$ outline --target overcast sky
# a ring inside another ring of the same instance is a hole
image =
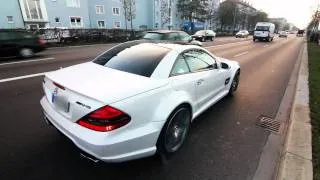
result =
[[[317,6],[317,2],[319,2],[320,0],[245,0],[249,2],[254,6],[252,7],[254,7],[260,10],[263,10],[269,14],[269,17],[283,17],[300,28],[303,28],[307,26],[311,19],[313,13]]]

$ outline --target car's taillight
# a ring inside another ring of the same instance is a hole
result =
[[[79,120],[77,123],[82,126],[92,130],[103,132],[111,131],[121,127],[129,123],[131,119],[130,116],[121,111],[110,106],[105,106],[92,112]]]
[[[45,40],[44,40],[41,38],[40,37],[37,41],[39,45],[43,45],[46,44]]]

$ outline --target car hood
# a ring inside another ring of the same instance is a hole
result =
[[[94,99],[108,104],[128,98],[138,94],[158,88],[167,85],[167,80],[163,80],[150,78],[121,71],[109,68],[96,64],[92,62],[87,62],[89,63],[85,63],[73,66],[52,72],[46,74],[46,77],[66,88],[73,91],[86,96]]]

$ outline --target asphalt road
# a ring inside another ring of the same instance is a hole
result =
[[[240,62],[242,69],[239,88],[237,94],[233,97],[224,99],[199,116],[193,124],[189,138],[183,148],[167,162],[162,163],[160,158],[156,156],[118,164],[94,164],[84,159],[80,158],[74,145],[58,133],[53,127],[47,126],[43,120],[40,108],[39,101],[43,94],[41,86],[42,76],[34,74],[50,71],[75,64],[86,62],[113,45],[103,45],[69,48],[60,48],[50,49],[29,60],[7,59],[2,59],[0,63],[0,113],[1,117],[0,124],[0,180],[14,179],[142,179],[252,179],[258,165],[260,155],[268,136],[269,132],[254,125],[260,115],[275,117],[303,42],[302,38],[292,37],[285,39],[276,38],[272,43],[262,42],[253,42],[249,40],[230,38],[222,38],[212,42],[205,43],[208,49],[216,55]],[[36,77],[25,76],[31,74]]]

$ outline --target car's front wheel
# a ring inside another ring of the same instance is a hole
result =
[[[206,41],[205,37],[202,37],[201,41],[204,42]]]
[[[33,50],[29,48],[22,48],[21,50],[20,48],[19,54],[21,57],[26,58],[32,57],[34,54]]]
[[[240,71],[237,71],[237,72],[233,79],[230,87],[229,92],[228,94],[231,95],[233,95],[236,91],[239,85],[240,73]]]
[[[177,108],[172,112],[162,130],[160,134],[160,136],[157,143],[157,147],[159,151],[159,153],[161,153],[167,156],[172,154],[178,151],[186,140],[190,127],[191,119],[191,115],[190,108],[187,107],[189,106],[182,105]]]

